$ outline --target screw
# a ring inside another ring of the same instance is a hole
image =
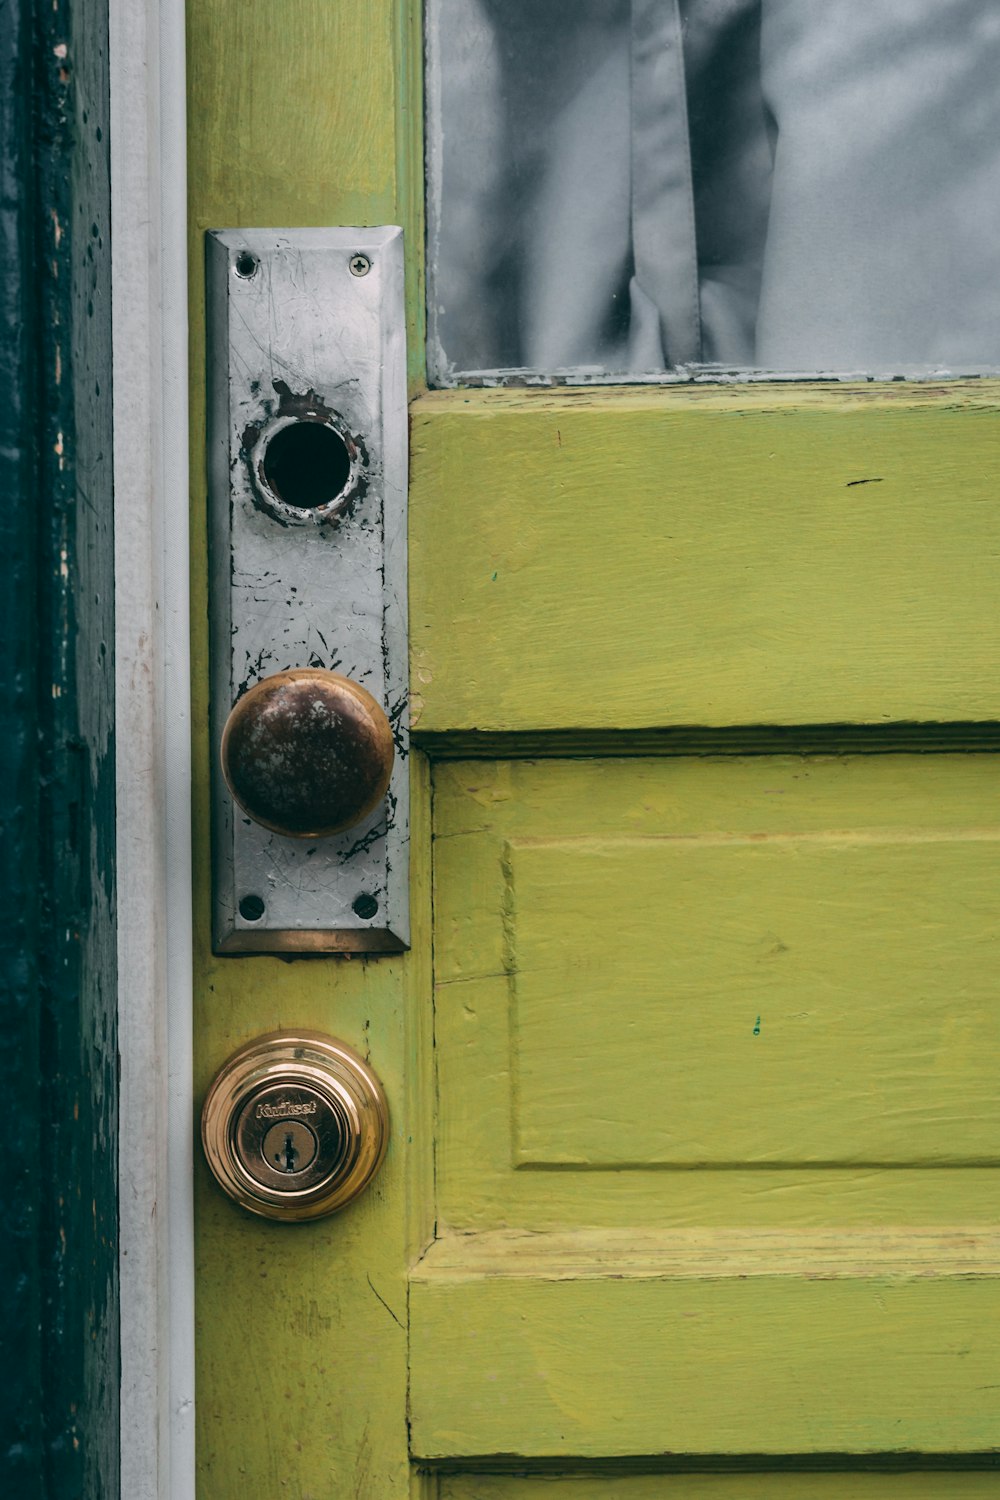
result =
[[[357,253],[349,259],[349,267],[351,274],[357,277],[362,277],[368,274],[371,268],[371,261],[367,256],[361,253]]]
[[[253,277],[258,265],[257,259],[249,251],[243,250],[237,257],[235,264],[236,274],[243,279],[249,279]]]

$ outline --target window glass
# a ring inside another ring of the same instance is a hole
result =
[[[971,374],[1000,368],[1000,0],[428,0],[429,329],[431,378],[444,384],[501,371],[584,377],[678,378],[753,370],[772,373]]]

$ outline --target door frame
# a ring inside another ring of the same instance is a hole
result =
[[[113,246],[113,312],[117,754],[121,1103],[120,1125],[121,1427],[121,1493],[133,1500],[189,1500],[194,1494],[194,1253],[192,1205],[193,1107],[191,1053],[191,872],[189,615],[185,19],[183,0],[111,0],[109,24]]]

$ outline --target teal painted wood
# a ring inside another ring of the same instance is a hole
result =
[[[5,910],[0,929],[0,966],[4,1043],[0,1051],[0,1083],[13,1127],[0,1201],[5,1230],[0,1239],[0,1333],[6,1366],[17,1369],[21,1396],[39,1389],[41,1294],[37,1271],[41,1185],[29,1159],[40,1132],[36,1058],[39,1052],[37,855],[38,763],[36,741],[34,455],[33,415],[34,355],[32,205],[27,189],[32,183],[30,112],[30,16],[21,0],[11,0],[6,7],[0,82],[0,206],[3,216],[4,253],[0,269],[0,479],[5,502],[0,508],[0,657],[3,665],[0,730],[0,882]],[[0,1405],[0,1475],[16,1495],[41,1495],[41,1407],[33,1396],[12,1401],[9,1394]]]
[[[101,1500],[118,1494],[117,1067],[114,887],[113,584],[108,56],[106,0],[6,0],[0,68],[0,192],[4,245],[0,285],[0,375],[4,392],[0,439],[0,647],[3,676],[0,742],[0,961],[5,983],[0,1078],[8,1130],[0,1192],[0,1336],[7,1373],[7,1399],[0,1404],[0,1489],[7,1500]]]

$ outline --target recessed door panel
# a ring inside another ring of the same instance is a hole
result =
[[[586,1216],[594,1197],[624,1192],[623,1174],[655,1212],[700,1169],[831,1174],[850,1169],[984,1169],[997,1162],[1000,1120],[993,1066],[1000,1025],[993,975],[1000,969],[994,906],[1000,766],[985,756],[688,758],[448,764],[437,771],[436,915],[437,1031],[442,1133],[438,1164],[450,1223],[475,1219],[493,1177],[505,1176],[514,1199],[542,1173],[554,1198]]]

